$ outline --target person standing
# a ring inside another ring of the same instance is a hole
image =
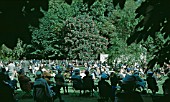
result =
[[[26,61],[26,57],[24,57],[22,62],[21,63],[22,67],[26,76],[27,74],[29,77],[30,70],[29,72],[30,63],[27,59]]]
[[[7,65],[8,69],[8,73],[11,80],[13,80],[15,75],[15,69],[16,71],[15,67],[15,63],[14,65],[13,61],[9,61],[9,64]]]
[[[67,95],[68,93],[68,86],[65,86],[64,82],[65,84],[64,77],[61,73],[62,73],[61,69],[59,70],[58,71],[58,72],[55,76],[54,78],[56,83],[56,87],[55,87],[57,95],[60,101],[61,102],[63,101],[61,95],[60,91],[61,87],[63,87],[64,93],[65,95],[67,90]],[[66,87],[66,91],[65,89]]]

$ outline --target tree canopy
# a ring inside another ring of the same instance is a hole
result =
[[[48,12],[45,12],[45,17],[43,17],[40,21],[40,27],[38,28],[33,28],[32,31],[33,33],[32,38],[32,44],[33,42],[32,49],[32,54],[39,55],[43,58],[47,58],[68,59],[72,59],[91,60],[98,59],[99,54],[102,53],[107,50],[108,40],[107,38],[101,35],[100,36],[99,30],[95,21],[94,20],[94,14],[89,14],[86,9],[88,8],[83,4],[84,3],[78,1],[73,3],[69,6],[68,4],[55,2],[55,0],[51,0],[49,8],[50,8]]]
[[[138,43],[142,41],[146,42],[145,41],[149,38],[147,37],[151,37],[154,41],[153,47],[155,47],[153,55],[154,55],[153,59],[149,62],[148,66],[152,68],[156,63],[160,64],[162,67],[164,64],[165,63],[170,63],[170,49],[169,51],[170,43],[169,37],[170,35],[170,19],[168,3],[167,4],[168,0],[145,0],[141,5],[136,11],[137,15],[136,14],[136,18],[143,17],[141,21],[136,25],[134,33],[131,36],[127,41],[128,44],[130,44],[134,42]],[[164,41],[160,44],[159,43],[160,41]],[[161,39],[161,40],[158,39],[162,38]]]
[[[137,15],[136,14],[136,18],[142,17],[141,21],[136,25],[135,30],[129,38],[128,40],[127,38],[127,44],[129,45],[135,42],[136,43],[143,41],[145,42],[149,36],[150,37],[154,39],[152,40],[156,40],[158,38],[157,33],[158,35],[160,31],[164,41],[162,45],[159,46],[158,44],[153,44],[153,46],[158,46],[154,48],[160,47],[159,48],[159,50],[155,49],[153,49],[157,51],[153,53],[154,57],[149,63],[148,66],[151,68],[157,63],[161,65],[162,67],[164,64],[165,63],[170,63],[170,49],[169,51],[170,43],[169,37],[170,33],[170,29],[169,31],[170,25],[169,20],[170,20],[168,0],[138,0],[139,1],[143,1],[141,5],[136,11]],[[127,0],[113,0],[114,7],[115,6],[119,4],[122,9],[123,9],[125,4]],[[82,0],[85,2],[90,6],[93,5],[93,4],[95,0]],[[101,1],[103,0],[99,0]]]
[[[162,65],[165,63],[169,63],[170,57],[170,49],[169,51],[170,43],[169,37],[170,33],[170,20],[168,0],[134,0],[137,2],[142,1],[141,5],[136,9],[136,19],[141,19],[134,28],[133,31],[128,39],[126,39],[128,45],[131,45],[133,43],[142,43],[142,45],[146,47],[148,52],[153,55],[148,65],[151,69],[156,63]],[[0,45],[4,44],[11,48],[15,46],[18,38],[20,38],[25,42],[31,42],[32,35],[29,31],[29,26],[33,26],[36,28],[33,30],[39,32],[47,30],[46,29],[42,30],[41,26],[47,24],[47,22],[39,26],[39,18],[43,18],[45,13],[41,11],[48,11],[50,2],[47,0],[12,0],[14,1],[8,0],[0,0],[0,31],[1,35],[0,40]],[[61,32],[66,27],[72,27],[71,34],[75,34],[77,31],[77,27],[80,26],[77,22],[83,23],[87,24],[77,19],[84,19],[88,17],[90,18],[92,17],[91,21],[95,23],[90,25],[98,25],[96,29],[99,31],[99,36],[108,38],[111,33],[103,27],[108,23],[113,24],[110,22],[104,22],[108,20],[104,17],[109,16],[109,12],[114,10],[118,4],[121,9],[126,9],[124,7],[128,0],[110,0],[113,5],[112,9],[105,9],[106,5],[102,3],[106,0],[82,0],[83,6],[75,3],[80,0],[57,0],[55,2],[68,3],[67,8],[77,5],[77,8],[74,8],[74,10],[67,12],[68,8],[64,11],[64,7],[60,7],[61,11],[60,10],[56,10],[55,6],[50,6],[58,16],[50,16],[50,21],[48,22],[53,23],[54,29],[50,24],[51,30],[45,33],[50,33],[52,38],[58,34],[57,32]],[[52,44],[50,49],[46,49],[45,52],[47,52],[53,55],[61,53],[59,49],[58,43],[59,39],[53,39],[54,41]],[[98,4],[95,2],[101,2],[103,7],[96,8]],[[39,42],[44,43],[43,41],[35,42],[33,40],[33,44],[39,44]],[[38,46],[33,48],[31,47],[30,51],[39,47]],[[69,34],[67,29],[63,34]],[[77,24],[73,28],[70,24]],[[40,48],[40,52],[44,51],[44,50],[41,50],[45,45]],[[45,42],[47,45],[51,42]],[[108,41],[110,42],[111,40],[109,37]],[[111,42],[107,47],[111,46]],[[64,17],[63,14],[68,15]],[[78,14],[85,14],[83,16]],[[81,30],[80,33],[85,31]],[[48,29],[48,26],[44,27]],[[33,35],[36,34],[34,31]],[[106,7],[111,7],[110,5]],[[43,34],[39,33],[37,34]]]

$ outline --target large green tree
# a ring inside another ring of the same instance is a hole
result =
[[[63,42],[58,46],[61,46],[62,52],[64,52],[64,56],[66,56],[66,58],[73,59],[91,60],[96,60],[98,57],[100,53],[104,53],[107,49],[108,40],[104,37],[99,35],[99,31],[97,27],[92,19],[92,17],[88,15],[79,15],[75,17],[71,17],[65,22],[65,26],[63,28],[62,32],[60,33],[59,34],[60,39],[59,42]]]
[[[165,0],[146,0],[146,1],[142,3],[140,7],[136,10],[137,15],[136,18],[140,17],[142,16],[143,18],[138,24],[135,29],[136,29],[135,31],[128,40],[127,43],[130,44],[133,42],[138,42],[142,41],[146,42],[149,36],[150,37],[153,39],[154,43],[155,44],[151,44],[154,48],[154,53],[152,53],[154,57],[151,59],[148,65],[150,68],[154,67],[154,65],[158,63],[159,64],[163,67],[164,63],[169,63],[170,57],[170,49],[169,51],[170,43],[169,37],[170,33],[169,31],[170,27],[169,18],[170,18],[169,11],[169,6],[167,2],[169,1]],[[161,41],[161,45],[159,42]],[[160,38],[161,40],[159,40]],[[159,33],[160,32],[162,33]]]
[[[169,61],[170,59],[170,49],[169,51],[170,44],[168,39],[169,39],[170,32],[169,34],[170,23],[168,22],[170,22],[169,8],[168,0],[134,0],[136,1],[140,1],[143,3],[138,8],[136,11],[137,15],[136,18],[138,18],[142,17],[141,21],[136,25],[135,30],[132,34],[127,41],[128,46],[129,45],[135,42],[138,43],[142,41],[144,41],[145,42],[149,36],[153,38],[154,40],[158,37],[155,36],[159,33],[156,32],[161,32],[162,36],[164,37],[163,39],[165,42],[158,48],[160,48],[159,50],[155,49],[157,51],[152,55],[154,56],[151,61],[150,59],[149,65],[148,63],[149,68],[153,68],[153,66],[157,63],[161,65],[161,67],[164,63],[170,63]],[[129,0],[113,0],[113,4],[114,6],[119,5],[122,9],[124,8],[124,4]],[[90,6],[97,0],[82,0],[89,5],[89,10],[90,8]],[[154,44],[154,45],[158,46],[155,44]],[[98,0],[101,1],[103,0]],[[157,48],[156,46],[155,48]]]
[[[140,56],[143,52],[143,50],[140,44],[134,44],[130,46],[127,46],[126,40],[134,30],[134,26],[138,23],[139,19],[135,19],[135,11],[138,6],[138,4],[132,0],[128,0],[123,10],[120,9],[119,6],[116,6],[114,10],[112,10],[112,12],[109,18],[109,22],[112,22],[112,26],[116,27],[115,28],[113,33],[111,34],[110,35],[111,40],[110,42],[112,46],[111,46],[109,50],[111,57],[109,58],[119,58],[121,56],[126,59],[128,58],[129,61],[136,60],[140,60]]]
[[[59,59],[67,59],[65,58],[74,59],[82,59],[86,60],[93,59],[97,59],[99,54],[100,53],[106,51],[108,42],[106,38],[102,36],[100,36],[99,31],[96,24],[93,20],[93,16],[90,16],[87,11],[87,6],[86,6],[80,1],[75,1],[70,7],[68,4],[61,2],[56,2],[55,0],[51,0],[50,3],[48,12],[43,12],[45,13],[45,17],[43,17],[40,21],[40,27],[38,28],[32,28],[33,35],[32,36],[32,43],[30,51],[32,51],[32,54],[36,55],[37,57],[45,58],[49,58],[51,57]]]
[[[109,43],[107,47],[108,47],[107,53],[109,54],[109,61],[110,63],[114,61],[116,59],[120,59],[124,61],[126,61],[122,59],[125,59],[129,61],[136,60],[140,60],[140,55],[144,52],[141,45],[139,44],[134,44],[131,46],[127,46],[126,40],[134,30],[134,26],[138,23],[139,19],[135,19],[135,9],[140,5],[132,0],[127,1],[124,9],[122,11],[120,7],[121,6],[114,6],[112,0],[103,1],[105,0],[102,1],[97,1],[92,5],[91,6],[89,13],[91,15],[93,15],[93,18],[99,30],[100,35],[104,36],[104,37],[108,38]]]
[[[27,52],[28,57],[41,59],[41,58],[45,59],[60,58],[61,55],[62,57],[62,52],[59,51],[61,51],[58,45],[58,43],[62,43],[61,42],[57,42],[58,40],[56,34],[57,32],[61,31],[62,27],[64,26],[64,22],[68,17],[73,15],[72,10],[71,10],[69,5],[62,2],[63,1],[57,0],[59,1],[54,0],[50,0],[49,3],[49,8],[48,12],[42,12],[44,13],[44,17],[41,19],[40,20],[40,24],[38,28],[36,27],[31,27],[30,29],[32,33],[32,39],[31,44],[30,44],[28,49]]]
[[[158,64],[162,66],[165,64],[163,63],[170,63],[170,49],[169,51],[170,43],[169,37],[170,33],[169,31],[170,27],[170,23],[169,7],[168,0],[140,0],[143,1],[136,11],[137,15],[136,14],[136,18],[142,18],[140,22],[136,25],[135,30],[131,35],[127,41],[127,42],[129,45],[133,43],[133,42],[137,43],[141,42],[141,41],[145,43],[146,48],[148,48],[149,54],[152,54],[152,57],[148,64],[149,69],[150,68],[153,68],[155,64]],[[152,50],[152,51],[153,52],[149,51],[151,47]],[[117,1],[117,3],[120,3],[120,1]],[[146,46],[147,44],[148,46]],[[148,47],[149,45],[150,47]],[[152,42],[149,42],[150,41]]]

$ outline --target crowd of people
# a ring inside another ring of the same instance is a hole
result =
[[[74,62],[70,62],[66,60],[59,61],[55,60],[26,60],[26,57],[21,60],[17,61],[0,62],[0,99],[7,102],[16,102],[17,100],[15,97],[15,92],[19,87],[23,91],[30,94],[33,90],[33,97],[36,102],[53,102],[57,97],[60,102],[63,102],[62,96],[60,91],[62,87],[65,95],[69,95],[68,87],[70,82],[74,90],[80,90],[80,96],[93,95],[94,91],[97,91],[100,97],[98,100],[102,102],[110,100],[113,102],[136,102],[136,100],[143,102],[141,94],[147,94],[148,90],[151,90],[152,95],[155,95],[159,89],[158,85],[158,81],[162,79],[162,77],[166,76],[168,77],[165,81],[162,86],[165,98],[170,96],[170,72],[169,74],[170,65],[166,64],[164,67],[160,68],[149,69],[141,67],[141,65],[137,63],[129,65],[125,63],[120,63],[115,67],[111,67],[104,63],[97,61],[81,62],[81,64],[75,61]],[[82,90],[84,91],[82,95]]]

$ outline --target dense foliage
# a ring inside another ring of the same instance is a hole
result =
[[[77,2],[73,3],[70,7],[68,4],[60,2],[60,3],[54,1],[56,0],[51,0],[50,4],[49,11],[45,13],[45,17],[40,20],[40,27],[38,28],[32,28],[33,35],[32,36],[32,47],[30,51],[34,51],[32,53],[35,57],[35,55],[40,58],[45,58],[45,59],[49,58],[62,59],[77,59],[88,60],[93,59],[93,60],[98,58],[99,54],[107,50],[107,46],[108,42],[107,39],[99,34],[99,31],[93,19],[93,16],[89,15],[88,16],[88,12],[86,12],[86,8],[82,2]]]
[[[169,6],[167,2],[169,1],[165,0],[146,0],[146,1],[142,3],[140,7],[136,10],[137,15],[136,18],[143,16],[143,18],[138,24],[135,29],[136,29],[134,33],[132,34],[127,43],[129,44],[133,42],[137,42],[137,43],[143,40],[145,43],[149,36],[150,37],[153,39],[154,44],[151,44],[153,51],[152,55],[155,55],[149,63],[148,66],[151,68],[157,63],[162,66],[165,64],[163,63],[170,63],[169,61],[170,59],[170,51],[169,49],[170,45],[170,41],[169,37],[170,33],[170,23]]]
[[[130,46],[127,46],[126,41],[127,39],[133,31],[134,30],[134,26],[138,23],[139,19],[134,19],[135,17],[135,11],[138,6],[139,5],[134,2],[135,1],[129,0],[126,4],[124,9],[122,11],[117,5],[113,11],[112,9],[112,13],[109,18],[110,18],[109,22],[113,21],[112,22],[112,26],[116,27],[115,28],[114,32],[111,34],[110,34],[109,38],[111,39],[110,44],[111,46],[109,50],[111,57],[110,55],[110,59],[113,59],[122,57],[121,60],[132,62],[134,60],[136,61],[141,60],[140,56],[144,51],[141,46],[140,44],[134,44]]]
[[[12,2],[8,0],[4,1],[0,1],[0,26],[1,28],[0,33],[3,34],[0,38],[1,38],[1,46],[4,42],[9,47],[15,46],[17,41],[16,38],[20,38],[24,41],[30,41],[31,36],[32,36],[32,42],[29,46],[28,45],[29,49],[23,51],[23,52],[27,51],[27,55],[37,55],[37,58],[70,58],[74,59],[77,58],[79,59],[84,58],[77,55],[75,51],[79,51],[80,46],[75,44],[76,39],[75,34],[80,34],[81,35],[89,31],[89,36],[95,35],[99,34],[99,38],[103,39],[107,38],[107,40],[100,40],[101,42],[108,41],[99,52],[93,52],[96,50],[90,51],[86,51],[90,54],[98,54],[102,52],[106,53],[110,52],[113,59],[125,52],[128,54],[135,52],[140,52],[137,46],[140,46],[140,42],[146,48],[151,59],[148,65],[151,69],[156,63],[162,65],[165,63],[169,63],[170,56],[170,52],[169,47],[170,47],[169,32],[170,23],[169,18],[169,9],[168,0],[133,0],[137,2],[137,3],[142,2],[142,4],[137,8],[136,13],[136,18],[134,18],[135,14],[130,10],[135,10],[132,5],[128,5],[127,7],[133,7],[130,9],[126,8],[126,5],[129,0],[63,0],[50,0],[50,3],[46,0],[37,0],[36,2],[33,0],[15,0]],[[79,30],[78,27],[82,25],[87,26],[87,22],[82,20],[87,19],[91,23],[88,25],[94,28],[91,30],[87,27],[83,30]],[[30,25],[39,27],[31,27],[32,35],[29,32],[27,28]],[[90,39],[87,39],[89,46],[92,46],[93,44]],[[132,44],[130,47],[126,46],[124,42],[126,40],[128,45]],[[140,22],[136,22],[134,19],[140,18]],[[66,50],[67,47],[70,47],[70,49],[74,49],[74,51],[70,50]],[[44,17],[40,21],[40,25],[38,26],[40,17]],[[74,36],[69,39],[66,39],[69,35]],[[133,45],[134,42],[139,43],[139,45]],[[84,46],[91,50],[92,47]],[[18,57],[24,54],[18,54],[16,55]],[[90,31],[95,31],[91,35]],[[70,39],[72,43],[68,42]],[[79,55],[84,56],[83,53]],[[129,38],[129,34],[132,33]],[[40,9],[41,6],[43,10]],[[64,39],[62,43],[62,38]],[[70,54],[75,56],[70,56]],[[125,49],[129,48],[130,50]],[[10,34],[10,38],[8,37]],[[99,47],[95,45],[97,48]],[[1,47],[5,49],[5,47]],[[146,50],[142,50],[142,52]]]
[[[113,7],[112,0],[102,1],[97,1],[91,6],[90,10],[86,3],[84,3],[81,1],[75,1],[70,5],[63,2],[56,2],[55,0],[51,0],[50,3],[48,12],[44,12],[45,16],[40,21],[40,28],[32,28],[33,35],[32,36],[32,42],[31,49],[33,57],[42,58],[49,59],[47,58],[64,59],[68,59],[91,60],[97,60],[100,53],[109,53],[109,62],[111,62],[118,58],[124,56],[123,59],[127,61],[139,60],[142,53],[140,45],[135,45],[128,47],[126,43],[127,39],[133,31],[133,27],[136,25],[138,20],[135,20],[135,14],[133,13],[137,7],[137,4],[131,0],[127,4],[125,10],[120,10],[119,6]]]
[[[0,59],[5,60],[17,60],[23,57],[25,55],[22,55],[26,52],[25,49],[26,51],[26,46],[28,45],[24,44],[23,45],[23,41],[19,39],[18,40],[16,46],[15,45],[14,49],[12,49],[8,48],[4,43],[0,48]]]

